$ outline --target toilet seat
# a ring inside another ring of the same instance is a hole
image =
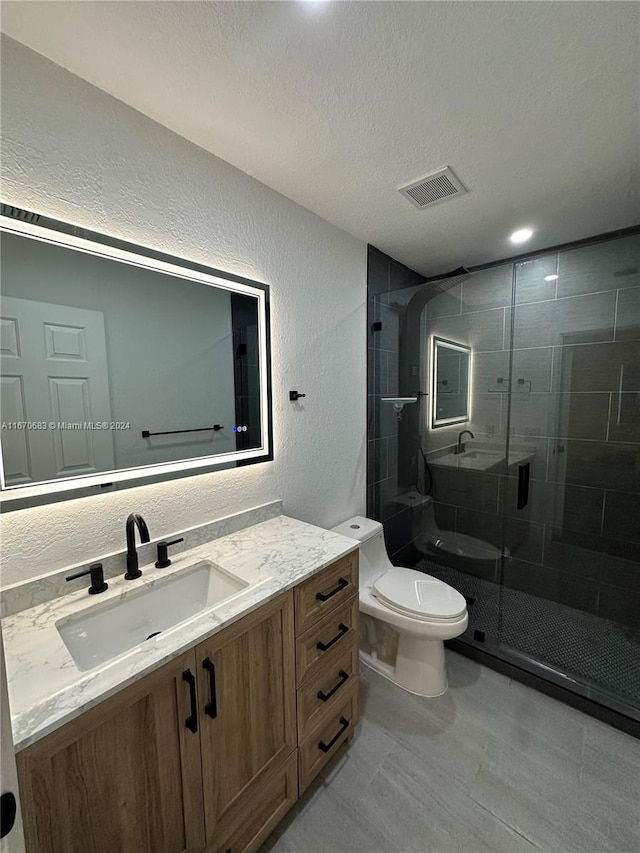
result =
[[[429,533],[425,536],[427,548],[441,555],[443,551],[447,554],[469,560],[486,561],[499,561],[502,555],[502,550],[490,544],[472,536],[447,530],[442,530],[435,533]],[[510,550],[506,546],[503,551],[506,558],[510,557]]]
[[[466,600],[459,592],[447,584],[427,574],[409,568],[393,567],[376,580],[373,586],[374,595],[386,606],[400,613],[424,619],[442,622],[459,618],[466,612]]]

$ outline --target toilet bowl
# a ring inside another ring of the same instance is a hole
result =
[[[382,523],[358,515],[335,527],[332,531],[359,541],[360,548],[359,591],[361,622],[361,636],[360,657],[362,661],[402,688],[419,696],[434,697],[443,694],[448,689],[443,641],[462,635],[468,624],[466,601],[462,595],[446,583],[417,570],[392,566],[386,551]]]
[[[490,543],[468,534],[439,528],[435,516],[435,505],[432,496],[420,496],[421,508],[423,515],[424,535],[416,541],[416,545],[428,559],[475,576],[494,581],[498,580],[502,558],[509,561],[511,556],[509,549],[505,546],[504,551]]]

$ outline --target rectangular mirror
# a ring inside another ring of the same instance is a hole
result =
[[[433,336],[432,341],[431,366],[431,427],[436,428],[466,422],[470,416],[470,371],[471,349],[464,345]]]
[[[2,299],[0,303],[1,483],[4,509],[72,497],[272,458],[271,443],[268,286],[3,205],[0,221]]]

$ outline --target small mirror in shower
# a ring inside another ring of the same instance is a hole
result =
[[[431,427],[436,428],[466,422],[470,416],[470,372],[471,350],[468,346],[433,336],[431,356]]]

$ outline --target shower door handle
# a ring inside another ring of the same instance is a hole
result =
[[[521,510],[528,504],[529,490],[530,468],[530,463],[528,463],[519,466],[518,477],[517,510]]]

